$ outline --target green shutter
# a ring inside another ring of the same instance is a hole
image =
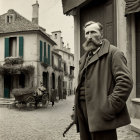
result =
[[[23,57],[23,37],[19,37],[19,56],[22,57]]]
[[[9,57],[9,38],[5,38],[5,57]]]
[[[60,69],[61,67],[61,59],[59,57],[58,61],[58,65]]]
[[[42,61],[42,41],[40,41],[40,61]]]
[[[44,63],[46,63],[46,42],[44,42]]]
[[[48,63],[50,66],[50,45],[48,43]]]
[[[52,53],[52,66],[54,66],[54,55]]]

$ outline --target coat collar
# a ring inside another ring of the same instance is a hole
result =
[[[100,49],[90,60],[87,66],[99,59],[100,57],[107,53],[108,53],[110,45],[110,43],[106,38],[105,40],[104,38],[103,43]],[[84,68],[84,69],[87,67],[84,67],[87,55],[88,55],[88,52],[86,52],[81,58],[79,62],[80,66],[80,70]]]

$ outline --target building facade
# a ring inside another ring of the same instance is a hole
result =
[[[62,85],[63,77],[63,72],[60,70],[56,72],[52,65],[54,63],[52,58],[53,56],[53,51],[55,43],[46,32],[44,28],[40,27],[38,24],[38,11],[39,5],[37,1],[33,6],[33,14],[32,21],[30,21],[25,18],[15,11],[11,9],[6,13],[0,16],[0,44],[1,48],[0,55],[0,97],[9,98],[13,97],[12,93],[11,95],[13,89],[28,88],[36,87],[40,86],[40,81],[42,81],[48,92],[51,94],[52,89],[56,90],[57,92],[58,85]],[[61,91],[63,87],[59,86],[59,91]],[[56,77],[54,77],[54,73],[58,73]],[[56,91],[57,96],[59,97],[59,95]],[[60,80],[55,80],[58,79]]]
[[[52,31],[52,35],[51,38],[58,44],[55,47],[55,51],[60,55],[62,56],[62,66],[63,70],[64,74],[63,72],[64,77],[63,82],[63,90],[66,90],[67,94],[68,95],[73,94],[74,90],[74,81],[73,83],[74,75],[74,56],[70,51],[69,45],[67,43],[67,46],[64,46],[63,37],[61,37],[61,31],[54,31],[53,33]]]

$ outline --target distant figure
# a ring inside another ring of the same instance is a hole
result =
[[[55,95],[55,91],[52,87],[51,92],[51,96],[52,108],[54,105]]]
[[[42,81],[40,81],[40,85],[37,89],[37,93],[39,97],[40,96],[44,94],[42,93],[47,90],[46,89],[43,85]]]
[[[63,90],[63,99],[66,99],[67,91],[65,87]]]

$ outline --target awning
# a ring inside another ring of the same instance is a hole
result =
[[[79,6],[85,2],[90,0],[62,0],[63,10],[64,15],[65,14],[75,8]]]
[[[140,0],[126,0],[126,2],[125,15],[127,15],[133,13],[140,12]]]

